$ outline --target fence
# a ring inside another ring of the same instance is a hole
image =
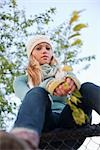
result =
[[[100,150],[100,124],[95,124],[91,125],[88,125],[84,127],[81,127],[77,129],[63,130],[65,129],[58,129],[49,133],[46,133],[42,135],[40,143],[40,149],[49,150],[77,150],[78,148],[76,147],[82,146],[79,149],[80,150]],[[72,144],[73,140],[77,141],[75,142],[74,142],[73,146],[70,147],[70,141]],[[94,137],[99,138],[98,142],[94,142],[96,141],[92,138],[96,138]],[[91,143],[93,143],[94,147],[93,147]],[[90,143],[90,147],[89,145]]]
[[[100,124],[94,124],[92,125],[87,125],[87,126],[74,129],[67,130],[61,129],[57,129],[51,132],[42,134],[41,138],[40,139],[40,146],[39,144],[40,150],[100,150]],[[11,134],[8,133],[4,131],[1,131],[0,138],[0,150],[14,150],[21,149],[26,150],[30,147],[26,147],[28,146],[25,142],[20,140]],[[70,143],[71,141],[71,145],[70,147]],[[96,141],[95,139],[96,137]],[[97,139],[98,137],[98,141]],[[72,144],[73,142],[73,146]]]

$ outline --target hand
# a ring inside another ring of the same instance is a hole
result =
[[[66,78],[64,83],[63,83],[58,86],[57,87],[54,91],[53,95],[54,94],[56,96],[64,96],[68,94],[71,94],[76,88],[75,82],[70,78]]]

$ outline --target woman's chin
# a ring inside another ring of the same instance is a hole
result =
[[[41,65],[45,64],[49,64],[51,62],[47,61],[43,61],[42,63],[41,61]]]

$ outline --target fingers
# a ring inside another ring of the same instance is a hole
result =
[[[61,96],[65,95],[65,93],[62,87],[62,85],[59,85],[54,91],[54,95],[57,96]]]
[[[66,90],[65,92],[64,87],[62,83],[58,88],[60,92],[61,96],[66,95]]]
[[[71,89],[68,84],[62,83],[64,84],[60,84],[54,91],[54,94],[57,96],[64,96],[68,94],[68,93]],[[68,85],[68,86],[67,87],[67,85]]]
[[[53,94],[56,96],[64,96],[68,94],[71,94],[76,88],[76,86],[74,82],[71,78],[66,78],[64,83],[61,84],[55,89]]]
[[[65,80],[68,85],[68,87],[67,91],[70,92],[68,91],[73,92],[75,90],[76,86],[74,82],[71,78],[66,78],[66,80]]]
[[[70,94],[75,91],[76,87],[76,85],[73,85],[71,89],[71,91],[70,89],[68,93]]]
[[[72,79],[70,78],[66,78],[65,81],[65,83],[66,81],[69,86],[70,86],[70,85],[72,81]]]

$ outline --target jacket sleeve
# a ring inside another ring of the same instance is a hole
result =
[[[43,81],[40,85],[41,86],[51,94],[53,95],[53,93],[56,87],[62,83],[64,83],[65,79],[64,80],[65,76],[67,78],[68,77],[72,79],[75,83],[77,87],[77,89],[80,89],[80,82],[72,71],[72,68],[68,67],[66,68],[65,66],[64,69],[59,71],[60,72],[56,72],[58,73],[54,76],[56,77],[52,77],[47,79]]]
[[[71,78],[74,82],[78,90],[80,89],[81,84],[77,77],[76,76],[73,72],[69,72],[66,74],[66,78],[67,77]]]
[[[60,80],[53,77],[49,78],[43,81],[39,86],[43,88],[47,91],[52,95],[53,95],[53,93],[56,87],[65,81],[63,80],[65,79],[60,79]]]
[[[81,84],[79,80],[73,72],[73,68],[71,66],[67,66],[65,65],[62,70],[64,73],[64,77],[68,77],[72,79],[75,83],[78,90],[80,89]]]
[[[19,99],[23,100],[23,98],[24,98],[26,94],[30,89],[27,84],[27,80],[28,80],[26,75],[22,75],[17,77],[16,77],[13,83],[13,86],[15,94]]]

